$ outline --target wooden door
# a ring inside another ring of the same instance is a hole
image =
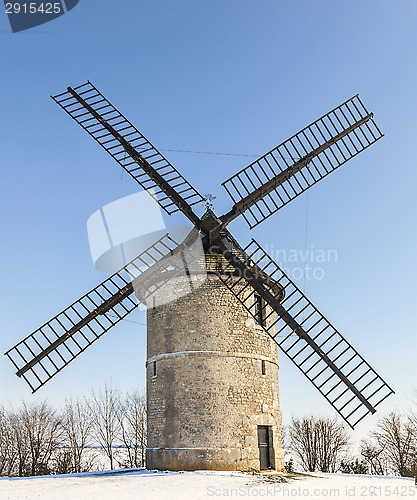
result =
[[[260,469],[262,470],[271,468],[270,453],[270,433],[271,431],[268,426],[258,426],[258,442],[260,462]]]

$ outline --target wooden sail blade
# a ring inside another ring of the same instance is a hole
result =
[[[241,214],[252,229],[322,179],[380,139],[382,135],[373,119],[373,115],[367,111],[357,95],[323,116],[227,180],[222,184],[234,202],[232,210],[220,218],[226,224]]]
[[[144,302],[162,286],[182,271],[185,266],[181,264],[185,259],[186,265],[190,265],[190,259],[186,245],[179,245],[170,236],[165,235],[125,266],[65,309],[5,353],[15,366],[18,375],[24,378],[34,392],[41,387],[91,345],[136,308],[138,304],[135,294]]]
[[[129,173],[145,190],[154,190],[160,205],[169,214],[181,210],[195,225],[199,226],[199,219],[193,212],[191,207],[196,204],[201,203],[205,200],[167,160],[97,89],[92,83],[88,82],[80,86],[72,88],[68,87],[67,91],[51,98],[57,103],[115,159],[123,169]]]
[[[222,281],[235,295],[256,321],[262,320],[262,326],[282,350],[310,381],[339,414],[352,428],[367,415],[375,412],[378,405],[394,392],[369,364],[320,312],[253,239],[251,244],[243,250],[232,251],[220,242],[219,250],[234,269],[234,273],[219,272],[219,276]],[[264,308],[260,315],[259,306],[258,296],[273,309]],[[279,297],[273,293],[272,283],[280,292]],[[269,280],[265,282],[265,276],[269,276]]]

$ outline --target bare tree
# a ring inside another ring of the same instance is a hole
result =
[[[146,399],[144,395],[134,391],[125,398],[122,404],[119,414],[119,418],[121,434],[121,439],[126,448],[128,454],[129,466],[133,468],[144,466],[145,460],[146,436]]]
[[[89,409],[91,413],[93,423],[92,428],[93,436],[108,457],[110,465],[110,469],[114,469],[114,445],[117,443],[120,432],[120,420],[119,416],[120,410],[121,398],[119,390],[106,383],[103,390],[97,392],[92,391],[90,398],[86,400]]]
[[[66,402],[63,412],[62,423],[64,433],[65,443],[68,448],[69,457],[62,455],[61,460],[61,471],[67,462],[72,472],[83,472],[91,469],[92,464],[84,459],[86,449],[91,443],[93,419],[90,409],[86,403],[78,399],[75,401],[70,400]]]
[[[23,422],[21,412],[16,413],[11,413],[9,421],[13,435],[14,446],[15,446],[17,458],[16,469],[13,474],[22,477],[30,475],[30,468],[29,459],[30,455],[29,442],[26,427]]]
[[[411,424],[413,437],[412,442],[410,454],[411,458],[410,470],[414,472],[415,479],[417,484],[417,401],[415,410],[412,410],[409,416],[409,419]]]
[[[317,420],[316,427],[318,446],[318,467],[321,472],[335,472],[339,469],[342,456],[342,453],[345,452],[350,440],[348,432],[344,424],[334,419],[329,418],[325,419],[322,418]]]
[[[293,417],[288,430],[290,442],[294,452],[301,462],[302,466],[304,470],[312,472],[317,469],[318,459],[318,449],[317,434],[315,428],[316,423],[314,417],[312,416],[299,419]]]
[[[30,405],[24,404],[18,416],[20,423],[21,430],[26,438],[29,447],[30,469],[30,474],[35,475],[46,474],[50,472],[50,460],[61,445],[61,440],[62,432],[61,421],[54,410],[49,407],[46,402]]]
[[[415,389],[414,393],[413,406],[410,412],[410,419],[412,423],[414,430],[414,444],[417,449],[417,389]]]
[[[146,400],[142,394],[135,391],[122,397],[118,389],[113,388],[110,384],[106,384],[103,390],[97,392],[93,391],[88,399],[67,400],[62,412],[55,411],[45,402],[28,405],[24,403],[15,411],[7,410],[0,405],[0,476],[22,476],[90,471],[97,465],[97,452],[92,449],[92,444],[98,444],[105,453],[110,463],[110,468],[114,468],[116,459],[120,466],[119,456],[121,452],[115,451],[118,445],[125,445],[127,456],[124,464],[134,467],[144,466],[146,443]]]
[[[399,413],[393,412],[388,415],[380,419],[377,425],[377,430],[372,433],[375,440],[379,447],[384,449],[392,469],[401,476],[408,476],[412,475],[414,456],[415,430],[412,417]]]
[[[370,471],[371,474],[380,475],[385,475],[388,473],[387,462],[385,451],[385,449],[377,444],[369,440],[363,440],[361,444],[361,454],[369,465]]]
[[[17,449],[15,445],[14,433],[11,424],[11,414],[3,408],[0,408],[0,476],[4,475],[9,476],[11,475],[17,461]]]
[[[296,455],[299,459],[304,469],[312,472],[318,470],[325,472],[335,472],[339,468],[341,459],[349,443],[349,436],[346,427],[341,423],[336,420],[328,418],[316,418],[312,416],[299,419],[293,418],[289,430],[290,441],[293,449]]]

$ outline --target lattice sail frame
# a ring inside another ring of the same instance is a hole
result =
[[[267,255],[263,254],[256,263],[244,252],[263,252],[255,241],[243,251],[225,229],[228,223],[241,213],[252,228],[334,170],[381,138],[382,134],[357,96],[337,107],[223,183],[235,204],[230,212],[219,219],[214,215],[207,221],[196,216],[191,207],[205,200],[160,153],[91,83],[87,82],[52,98],[83,128],[145,189],[154,189],[164,210],[170,215],[179,210],[210,240],[229,254],[228,277],[220,276],[256,320],[260,312],[255,310],[254,292],[246,293],[251,284],[245,282],[238,291],[236,283],[241,282],[236,272],[248,266],[255,276],[254,286],[258,294],[267,298],[279,314],[271,313],[257,300],[257,307],[262,310],[261,319],[265,330],[340,414],[352,427],[393,392],[375,371],[322,315]],[[121,270],[128,273],[134,271],[131,277],[138,288],[125,279],[122,272],[117,273],[70,306],[6,353],[33,391],[37,390],[84,350],[137,306],[131,296],[134,292],[141,297],[152,299],[161,282],[153,281],[154,273],[164,275],[163,285],[175,275],[175,269],[183,264],[191,290],[194,285],[188,268],[193,261],[177,254],[170,260],[151,261],[146,272],[136,272],[132,266]],[[236,255],[243,265],[232,264]],[[360,384],[359,392],[353,384]],[[300,326],[296,325],[301,314]],[[289,314],[281,304],[288,308]]]
[[[178,193],[189,206],[204,202],[204,197],[197,192],[161,153],[138,131],[134,125],[113,106],[97,89],[90,81],[73,89],[92,109],[93,113],[80,103],[70,90],[51,97],[63,109],[118,162],[121,167],[127,172],[146,190],[154,189],[160,206],[170,215],[176,212],[180,209],[167,194],[155,183],[135,160],[127,154],[122,144],[106,129],[104,122],[111,126],[145,160],[160,174],[167,184]],[[94,112],[100,116],[94,116]]]
[[[262,326],[281,349],[302,372],[348,424],[353,428],[369,413],[374,413],[377,406],[394,392],[369,364],[319,311],[273,260],[265,252],[256,241],[252,241],[246,248],[236,250],[235,255],[239,255],[240,260],[256,275],[262,273],[270,277],[270,282],[284,292],[285,296],[280,302],[285,309],[302,328],[307,335],[317,343],[320,349],[338,368],[364,397],[373,410],[367,408],[314,349],[301,337],[294,332],[276,312],[264,304],[262,318]],[[237,277],[227,272],[228,267],[218,274],[220,279],[239,300],[255,320],[259,319],[259,314],[251,285],[242,277]],[[265,287],[270,292],[272,287]]]
[[[222,183],[235,205],[242,205],[239,210],[251,228],[256,226],[319,181],[378,140],[383,136],[373,119],[373,115],[369,113],[357,95],[356,95],[303,129],[263,156]],[[245,198],[250,198],[254,191],[258,190],[279,174],[285,176],[272,191],[260,196],[257,201],[251,200],[245,203]],[[320,151],[330,141],[330,146]]]
[[[179,244],[170,236],[165,235],[125,266],[39,328],[5,353],[17,370],[17,375],[22,377],[35,392],[109,330],[130,313],[139,305],[134,293],[141,294],[141,302],[146,305],[156,297],[159,290],[167,286],[168,282],[179,276],[186,274],[190,285],[190,291],[197,285],[195,261],[200,257],[194,244],[199,234],[195,231],[190,242]],[[194,276],[189,277],[190,269]]]

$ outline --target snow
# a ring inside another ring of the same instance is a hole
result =
[[[140,469],[128,469],[116,471],[26,478],[0,478],[0,500],[88,500],[161,499],[178,500],[216,498],[300,498],[316,500],[327,498],[347,499],[386,498],[407,500],[417,496],[417,489],[413,479],[390,477],[331,474],[316,474],[286,478],[286,483],[281,478],[270,474],[252,475],[234,472],[201,471],[193,472],[165,472]]]

